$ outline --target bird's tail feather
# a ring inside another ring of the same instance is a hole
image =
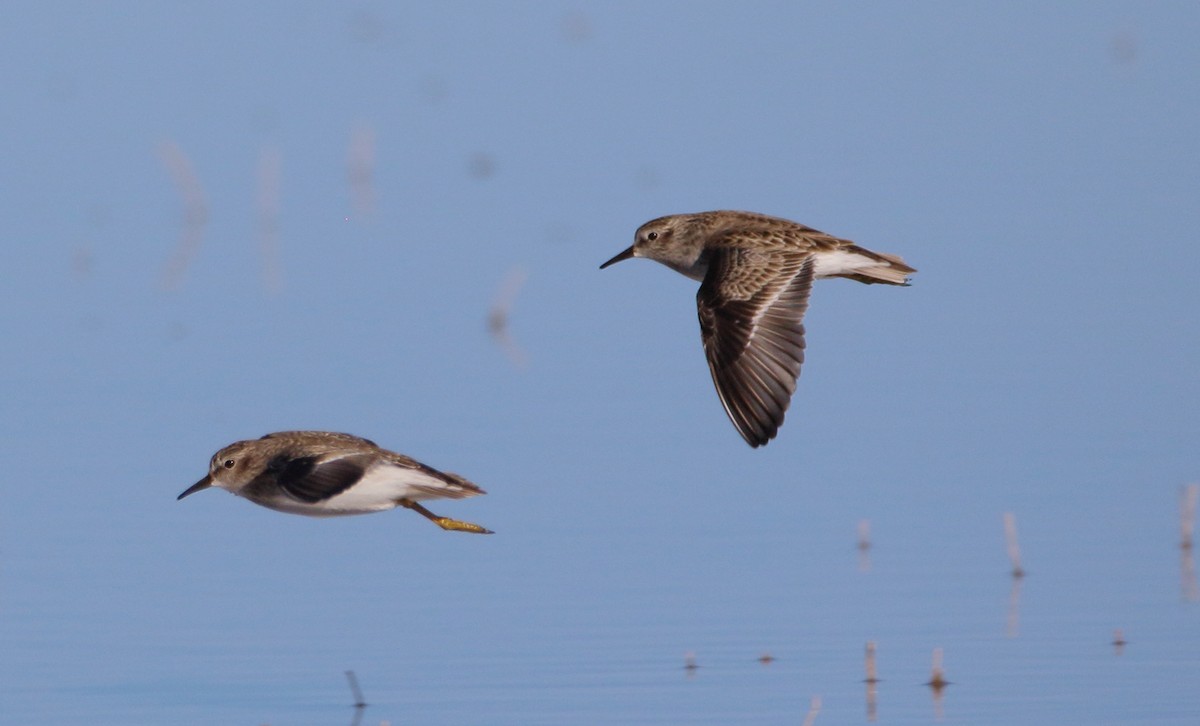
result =
[[[906,264],[901,257],[891,254],[874,252],[858,246],[851,246],[845,250],[880,262],[879,266],[861,267],[837,276],[844,277],[868,284],[879,283],[897,285],[907,285],[909,275],[916,273],[916,269]]]

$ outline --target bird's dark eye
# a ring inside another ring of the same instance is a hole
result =
[[[228,469],[234,468],[235,463],[234,459],[227,459],[223,462],[223,466]]]
[[[657,232],[652,231],[647,234],[647,240],[652,241],[656,240],[659,236]]]

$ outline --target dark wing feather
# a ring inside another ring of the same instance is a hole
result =
[[[325,456],[314,456],[293,458],[282,456],[276,459],[262,476],[273,476],[281,490],[295,499],[310,504],[329,499],[341,493],[359,481],[374,459],[370,454],[356,454],[335,458],[329,458]]]
[[[743,438],[754,448],[765,444],[775,436],[784,419],[804,358],[804,327],[802,323],[812,285],[814,268],[812,255],[780,252],[766,253],[731,247],[714,250],[705,279],[696,295],[703,342],[713,381],[727,414]]]

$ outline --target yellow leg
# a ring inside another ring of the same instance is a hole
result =
[[[444,530],[451,531],[459,531],[482,534],[492,534],[493,532],[479,525],[436,515],[415,501],[408,499],[399,499],[399,505],[412,510],[423,516],[436,524]]]

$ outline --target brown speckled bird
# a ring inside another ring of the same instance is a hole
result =
[[[488,534],[492,531],[474,524],[435,515],[417,502],[438,498],[458,499],[485,494],[482,489],[459,475],[441,472],[401,454],[381,448],[372,441],[348,434],[317,431],[289,431],[268,434],[258,439],[240,441],[223,448],[212,457],[208,474],[178,496],[178,500],[209,487],[219,487],[267,508],[290,513],[319,517],[360,514],[388,510],[401,506],[415,511],[446,530]]]
[[[702,283],[696,296],[703,344],[716,390],[729,417],[746,442],[753,447],[763,446],[775,437],[791,400],[804,358],[805,345],[803,320],[814,278],[843,277],[869,284],[907,285],[907,277],[917,271],[897,256],[870,251],[851,242],[785,219],[743,211],[715,211],[659,217],[639,227],[632,246],[601,265],[601,269],[634,256],[652,259]]]

